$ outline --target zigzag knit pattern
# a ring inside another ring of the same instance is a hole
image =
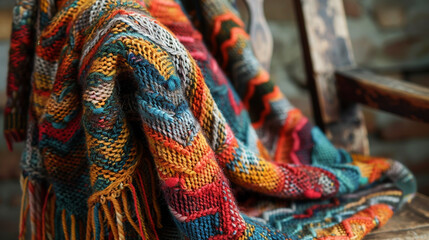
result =
[[[290,104],[254,57],[244,25],[229,0],[148,0],[144,1],[106,0],[19,0],[15,8],[9,70],[5,133],[9,143],[26,139],[26,147],[22,160],[24,190],[19,238],[24,240],[27,214],[30,216],[31,234],[34,239],[328,239],[361,239],[373,229],[384,224],[403,203],[411,199],[416,189],[414,176],[400,163],[388,159],[350,154],[334,147],[317,127],[313,127],[300,111]]]

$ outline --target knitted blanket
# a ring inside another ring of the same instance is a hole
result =
[[[291,105],[253,55],[244,25],[230,0],[17,0],[14,14],[8,79],[5,133],[11,149],[13,141],[26,141],[21,163],[23,171],[23,195],[19,238],[24,240],[29,221],[32,239],[339,239],[361,239],[373,229],[384,224],[401,205],[412,198],[416,189],[414,177],[403,165],[390,159],[352,154],[334,147],[317,127],[313,126],[303,114]]]

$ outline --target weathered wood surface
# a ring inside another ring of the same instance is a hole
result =
[[[364,240],[384,240],[388,239],[405,240],[414,240],[416,239],[425,240],[429,239],[429,197],[419,194],[418,193],[412,202],[404,206],[404,208],[390,219],[386,225],[381,227],[368,235]]]
[[[270,64],[272,56],[273,46],[273,41],[271,33],[265,18],[263,9],[263,4],[264,0],[244,0],[248,8],[250,17],[249,25],[249,29],[250,39],[254,53],[256,57],[264,68],[268,71],[270,70]]]
[[[336,69],[346,67],[351,67],[355,65],[354,57],[352,51],[342,0],[294,0],[295,4],[304,56],[306,73],[312,98],[313,107],[316,124],[322,128],[326,134],[336,146],[341,147],[353,152],[368,154],[369,150],[367,134],[362,114],[357,106],[352,104],[345,106],[339,101],[336,92],[334,81],[334,73]]]
[[[359,102],[367,105],[371,107],[398,114],[411,119],[425,122],[429,122],[429,89],[418,85],[386,77],[379,76],[368,71],[357,68],[338,71],[336,74],[338,93],[341,99],[346,99],[353,102]]]

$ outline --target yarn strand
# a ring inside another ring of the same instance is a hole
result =
[[[124,192],[122,192],[121,195],[124,208],[125,217],[126,216],[128,221],[132,226],[137,233],[143,238],[145,238],[142,232],[140,230],[138,225],[137,227],[137,223],[135,223],[131,216],[131,215],[127,199],[126,193]]]
[[[50,185],[46,193],[45,199],[43,204],[42,215],[42,227],[41,225],[42,231],[42,239],[44,240],[46,239],[47,229],[50,223],[46,224],[46,220],[47,216],[46,215],[48,203],[50,192],[52,188],[52,185]]]
[[[114,220],[113,219],[112,215],[106,203],[102,203],[102,208],[104,212],[104,214],[107,220],[108,225],[110,226],[111,232],[112,234],[113,232],[114,239],[118,239],[119,238],[118,234],[118,230]]]
[[[145,205],[147,214],[148,214],[148,218],[151,224],[152,229],[156,239],[159,240],[154,222],[153,221],[152,215],[150,211],[150,208],[148,202],[148,198],[145,191],[144,186],[144,184],[141,177],[140,173],[137,171],[136,170],[136,174],[138,178],[139,183],[141,190],[141,191],[143,195],[142,197]]]
[[[113,199],[112,202],[115,212],[116,218],[116,222],[118,229],[118,240],[125,240],[125,236],[123,224],[123,213],[121,209],[117,199]]]
[[[70,238],[67,227],[66,211],[67,210],[63,209],[61,214],[62,224],[63,231],[65,239],[66,240],[70,240]]]
[[[28,182],[28,178],[26,177],[21,176],[20,178],[21,188],[23,193],[21,199],[20,221],[20,226],[19,237],[17,237],[21,240],[24,240],[25,238],[26,225],[28,210],[29,212],[29,205],[27,200]]]

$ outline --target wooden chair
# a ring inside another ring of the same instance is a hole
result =
[[[312,99],[313,111],[316,123],[337,147],[341,147],[353,152],[369,154],[369,148],[366,128],[364,122],[363,115],[357,103],[364,104],[374,108],[394,113],[418,121],[429,122],[429,90],[420,86],[402,81],[380,76],[356,66],[351,46],[342,0],[294,0],[301,39],[307,80]],[[429,197],[418,194],[412,203],[405,206],[403,210],[389,221],[387,225],[368,235],[366,239],[429,239]],[[268,70],[272,51],[272,37],[263,14],[263,0],[245,0],[249,11],[249,32],[256,56]]]

